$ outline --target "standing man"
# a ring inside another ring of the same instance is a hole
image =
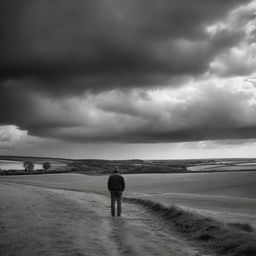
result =
[[[118,173],[118,169],[116,168],[115,168],[112,175],[109,176],[108,181],[108,188],[111,194],[111,214],[114,218],[115,214],[115,202],[117,202],[117,215],[120,216],[121,216],[122,209],[121,206],[122,194],[125,188],[125,182],[123,177]]]

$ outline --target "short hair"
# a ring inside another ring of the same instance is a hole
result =
[[[114,173],[118,173],[119,172],[118,167],[115,167],[113,170]]]

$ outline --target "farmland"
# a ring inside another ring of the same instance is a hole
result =
[[[235,253],[241,251],[245,252],[249,251],[255,252],[256,204],[256,172],[251,171],[207,172],[124,174],[126,185],[124,196],[129,199],[139,200],[149,208],[160,209],[155,215],[144,207],[124,201],[122,218],[111,218],[110,213],[110,201],[107,186],[108,175],[104,174],[96,175],[90,175],[82,173],[67,173],[32,175],[5,175],[0,177],[0,201],[2,215],[0,229],[2,238],[0,242],[0,252],[2,256],[13,255],[48,255],[139,255],[144,251],[149,255],[167,255],[182,256],[213,255],[211,246],[225,251],[231,239],[236,248],[232,255],[240,255]],[[163,215],[169,220],[173,215],[173,222],[166,225],[165,220],[159,217]],[[202,240],[206,238],[214,239],[214,244],[206,240],[203,247]],[[251,232],[240,230],[241,227],[252,230]],[[201,231],[194,234],[193,229]],[[159,208],[158,203],[164,205]],[[168,225],[176,225],[172,228]]]
[[[182,173],[170,174],[130,174],[124,175],[127,184],[126,195],[130,196],[150,199],[168,205],[175,204],[192,210],[196,210],[203,214],[215,217],[222,220],[229,221],[234,221],[249,222],[256,226],[256,172],[245,171],[239,172]],[[91,192],[105,195],[108,194],[106,183],[107,179],[107,175],[86,175],[75,173],[67,173],[63,174],[53,174],[25,176],[5,176],[1,178],[1,181],[11,182],[46,187],[72,190],[86,192]]]
[[[28,174],[22,170],[22,163],[25,161],[32,161],[37,167],[33,173],[42,173],[42,164],[48,161],[51,165],[51,169],[47,172],[75,172],[85,174],[104,174],[112,172],[113,168],[118,168],[121,173],[128,174],[153,173],[168,173],[213,172],[244,171],[256,171],[256,159],[247,159],[243,158],[239,159],[193,159],[171,160],[144,160],[140,159],[120,160],[85,159],[72,159],[35,157],[13,156],[0,156],[0,174]],[[16,166],[20,163],[16,170],[11,167]],[[8,168],[7,162],[9,163],[10,167]]]

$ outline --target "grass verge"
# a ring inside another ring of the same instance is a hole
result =
[[[162,204],[138,198],[124,198],[124,201],[139,204],[148,209],[158,214],[162,218],[163,218],[169,222],[171,228],[183,234],[188,238],[193,240],[210,249],[215,251],[215,253],[219,255],[236,256],[256,256],[256,234],[252,227],[248,224],[233,223],[229,224],[222,223],[211,218],[201,216],[201,215],[181,209],[175,206],[167,207],[163,206]]]

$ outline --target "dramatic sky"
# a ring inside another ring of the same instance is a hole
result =
[[[246,0],[77,0],[0,0],[0,154],[19,155],[58,156],[62,157],[119,159],[134,158],[190,158],[213,157],[256,157],[256,2]]]

